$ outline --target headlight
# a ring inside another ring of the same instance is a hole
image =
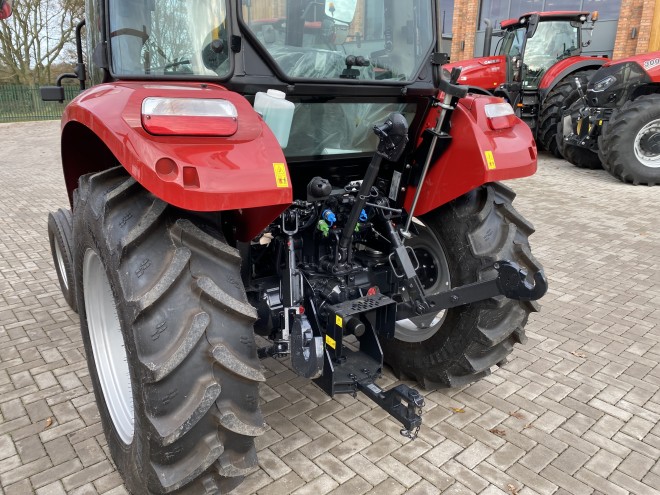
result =
[[[613,85],[617,80],[615,76],[611,75],[599,81],[594,83],[591,89],[595,92],[601,92],[607,89]]]

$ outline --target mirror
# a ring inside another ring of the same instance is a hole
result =
[[[12,12],[11,2],[8,0],[0,0],[0,20],[5,19],[6,19],[11,16]]]
[[[348,24],[350,24],[353,20],[357,5],[357,0],[339,0],[327,1],[325,2],[325,15],[337,21]]]
[[[528,23],[526,36],[528,39],[533,37],[537,30],[540,19],[540,18],[539,14],[535,13],[535,14],[530,15]]]

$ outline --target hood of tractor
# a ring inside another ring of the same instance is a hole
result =
[[[587,86],[587,100],[590,107],[617,108],[630,99],[634,92],[641,86],[655,82],[660,82],[660,51],[648,54],[634,56],[614,62],[609,62],[599,69],[592,77]]]
[[[506,82],[506,58],[503,54],[498,56],[481,57],[447,64],[443,65],[443,73],[445,70],[445,78],[447,78],[452,69],[458,67],[462,69],[458,82],[460,85],[473,86],[491,90]]]

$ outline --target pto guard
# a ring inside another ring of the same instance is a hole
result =
[[[537,149],[530,129],[522,120],[515,118],[513,127],[499,130],[491,130],[485,112],[485,105],[495,103],[503,103],[501,98],[469,94],[467,97],[460,99],[452,116],[450,133],[452,139],[447,150],[430,167],[414,215],[421,215],[433,210],[466,193],[486,183],[525,177],[533,175],[537,168]],[[434,128],[437,118],[437,110],[429,113],[423,128]],[[410,209],[416,189],[411,187],[406,194],[404,205],[406,209]]]
[[[63,131],[72,121],[82,124],[102,140],[122,166],[146,189],[165,202],[180,208],[195,211],[232,211],[235,215],[232,222],[238,227],[237,238],[247,241],[256,235],[292,203],[292,189],[284,155],[274,135],[244,97],[214,84],[186,83],[146,83],[142,82],[122,82],[98,85],[86,91],[67,106],[62,121]],[[238,115],[238,130],[234,135],[227,137],[158,136],[150,135],[142,126],[141,115],[142,102],[148,97],[226,99],[236,107]],[[67,167],[76,168],[64,161],[65,176],[69,176]],[[113,94],[112,98],[102,98],[109,93]]]

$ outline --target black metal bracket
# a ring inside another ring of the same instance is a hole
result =
[[[421,409],[425,404],[423,396],[416,390],[404,384],[401,384],[391,389],[386,391],[377,386],[373,381],[362,381],[357,383],[358,389],[370,398],[402,424],[404,428],[402,434],[413,438],[411,432],[418,430],[422,423],[421,413]]]
[[[514,262],[505,260],[494,263],[493,268],[498,274],[495,278],[485,281],[469,284],[436,294],[425,296],[431,308],[424,313],[418,312],[408,305],[400,305],[397,309],[397,320],[408,318],[472,303],[502,295],[513,300],[529,301],[538,300],[547,292],[548,284],[543,269],[533,274],[534,285],[530,284],[527,280],[527,272]]]

